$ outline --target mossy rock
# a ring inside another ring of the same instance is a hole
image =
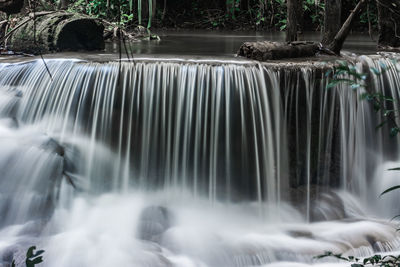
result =
[[[46,53],[52,51],[87,51],[100,50],[104,49],[103,31],[104,29],[103,25],[96,20],[75,14],[63,12],[59,12],[37,17],[35,21],[31,20],[14,32],[10,40],[12,49],[18,51],[35,54]]]

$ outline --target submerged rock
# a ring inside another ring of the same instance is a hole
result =
[[[291,200],[293,205],[304,214],[307,214],[307,196],[309,193],[310,203],[309,218],[311,222],[325,221],[332,220],[339,220],[344,219],[349,217],[350,215],[346,213],[345,205],[342,199],[338,194],[327,187],[313,185],[308,188],[303,186],[296,188],[291,188]]]
[[[142,212],[140,216],[139,223],[137,231],[137,235],[140,239],[150,241],[158,242],[161,235],[173,225],[173,216],[171,212],[167,208],[160,206],[152,206],[145,208]]]
[[[340,220],[349,217],[346,213],[344,204],[341,198],[334,192],[330,191],[331,192],[326,192],[322,194],[319,198],[313,201],[311,205],[311,210],[310,219],[313,221]]]

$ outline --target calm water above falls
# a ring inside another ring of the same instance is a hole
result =
[[[43,266],[306,266],[347,266],[332,259],[328,262],[314,260],[313,256],[329,251],[360,256],[399,250],[400,245],[395,226],[386,219],[400,212],[395,194],[376,201],[381,190],[396,182],[396,174],[383,171],[396,165],[398,140],[389,137],[385,130],[375,131],[380,118],[371,109],[369,103],[360,101],[360,93],[344,86],[328,91],[323,73],[307,64],[296,69],[245,61],[157,60],[116,63],[96,63],[74,60],[51,59],[48,63],[53,79],[48,74],[41,61],[17,64],[0,63],[0,259],[6,267],[13,256],[18,264],[23,261],[26,248],[33,244],[46,250]],[[391,66],[391,71],[371,80],[374,89],[399,99],[400,77],[393,62],[379,57],[361,57],[357,68],[379,67],[379,61]]]
[[[236,53],[238,49],[243,42],[268,40],[285,42],[285,32],[225,32],[214,31],[216,32],[207,31],[203,32],[199,31],[162,31],[158,32],[154,32],[160,35],[161,41],[127,43],[127,48],[135,54],[149,54],[153,55],[162,54],[169,54],[181,56],[231,56]],[[351,34],[345,43],[344,47],[344,51],[355,53],[370,54],[375,53],[376,47],[376,43],[367,36],[358,34]],[[320,34],[315,32],[308,32],[300,36],[301,40],[314,41],[319,42],[321,38]],[[110,44],[106,47],[108,51],[118,52],[118,44]]]

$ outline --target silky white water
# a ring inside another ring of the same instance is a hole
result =
[[[360,99],[362,91],[354,91],[343,85],[328,91],[323,71],[310,65],[296,66],[262,65],[251,62],[158,61],[94,63],[74,60],[49,60],[50,77],[42,61],[14,64],[0,64],[0,260],[5,267],[14,259],[19,267],[24,262],[26,249],[33,244],[46,251],[42,266],[307,266],[348,266],[335,259],[316,260],[312,257],[328,251],[363,257],[378,253],[396,252],[400,246],[395,223],[388,220],[398,212],[396,193],[379,200],[378,195],[387,187],[396,183],[397,173],[385,170],[396,165],[398,140],[389,136],[387,129],[375,130],[381,117],[372,111],[369,103]],[[388,59],[362,57],[358,69],[368,71],[373,66],[380,68],[380,61],[392,67],[380,77],[371,76],[372,89],[398,99],[400,79],[396,63]]]

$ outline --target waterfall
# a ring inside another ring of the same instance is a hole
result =
[[[187,189],[195,194],[206,194],[211,200],[222,199],[230,201],[243,195],[262,201],[276,201],[279,197],[280,187],[287,184],[285,175],[281,175],[286,157],[282,112],[279,90],[271,90],[279,87],[278,77],[271,76],[262,66],[239,66],[231,64],[216,66],[203,64],[153,63],[122,63],[121,67],[116,63],[101,64],[70,61],[49,61],[54,80],[44,71],[41,62],[22,64],[16,72],[14,66],[3,68],[2,89],[9,94],[22,91],[17,110],[11,115],[23,124],[32,125],[40,124],[45,134],[55,137],[61,143],[75,143],[78,138],[87,138],[85,169],[79,174],[85,177],[86,190],[126,190],[132,186],[142,188],[166,188],[173,187]],[[109,153],[113,154],[113,163],[105,166],[95,160],[99,144],[108,147]],[[236,191],[239,185],[242,192]]]
[[[75,244],[69,237],[79,234],[78,212],[88,224],[94,220],[89,214],[110,224],[96,230],[109,231],[122,240],[117,226],[98,209],[124,221],[123,229],[140,225],[138,218],[148,198],[162,206],[170,202],[179,206],[183,215],[199,219],[210,209],[230,217],[235,232],[241,233],[235,222],[245,220],[234,214],[236,210],[249,215],[248,223],[261,231],[266,230],[255,221],[270,223],[283,222],[302,223],[307,230],[292,230],[302,237],[318,238],[318,230],[313,230],[304,222],[332,219],[340,212],[362,216],[369,212],[379,214],[379,204],[375,205],[381,184],[392,184],[395,173],[390,174],[387,182],[379,183],[382,166],[398,159],[398,137],[390,138],[388,126],[376,131],[382,117],[373,111],[369,102],[361,100],[362,89],[352,90],[344,83],[327,90],[326,66],[321,63],[292,65],[238,61],[143,60],[102,63],[63,59],[46,60],[51,77],[42,61],[35,61],[0,65],[0,235],[5,241],[0,241],[0,254],[16,241],[29,223],[30,240],[43,244],[51,252],[48,263],[57,262],[56,255],[64,253],[52,247],[68,239],[68,244],[60,245],[67,253],[61,266],[111,266],[117,263],[106,262],[101,265],[87,255],[75,258],[69,245]],[[323,239],[313,241],[314,250],[285,248],[284,242],[300,242],[292,236],[274,240],[273,234],[263,241],[249,233],[236,247],[233,236],[229,236],[227,246],[222,249],[216,237],[200,231],[204,236],[195,235],[186,229],[164,235],[169,241],[157,247],[146,247],[145,251],[159,251],[143,262],[123,253],[129,243],[138,258],[142,256],[143,245],[131,240],[116,244],[122,255],[111,257],[122,264],[133,260],[139,266],[170,266],[157,263],[162,258],[180,266],[192,266],[191,260],[198,257],[205,266],[245,266],[285,260],[308,261],[323,247],[327,250],[350,251],[364,256],[374,251],[373,243],[384,251],[397,249],[395,235],[389,226],[365,222],[366,231],[372,231],[376,241],[343,238],[343,244],[316,244]],[[381,68],[383,63],[391,68],[379,76],[370,74],[370,88],[399,100],[400,78],[398,63],[381,57],[358,57],[357,69],[368,73],[370,67]],[[212,239],[219,244],[215,249],[221,254],[206,253],[194,245],[175,251],[169,245],[186,237]],[[77,247],[84,250],[91,246],[101,251],[106,248],[90,243],[88,239]],[[365,212],[355,199],[374,207]],[[217,214],[214,221],[204,223],[214,226],[224,218]],[[386,205],[395,206],[390,212],[400,212],[393,200],[387,200]],[[320,205],[320,203],[341,203],[337,209]],[[320,225],[314,228],[327,232],[332,226]],[[194,214],[188,207],[198,208],[199,215]],[[138,208],[129,212],[131,201]],[[242,247],[253,252],[252,257],[245,253]],[[67,232],[55,235],[61,228]],[[368,249],[357,249],[367,244]],[[179,251],[187,253],[178,257]],[[194,221],[181,219],[189,224]],[[40,236],[46,236],[46,243]]]

